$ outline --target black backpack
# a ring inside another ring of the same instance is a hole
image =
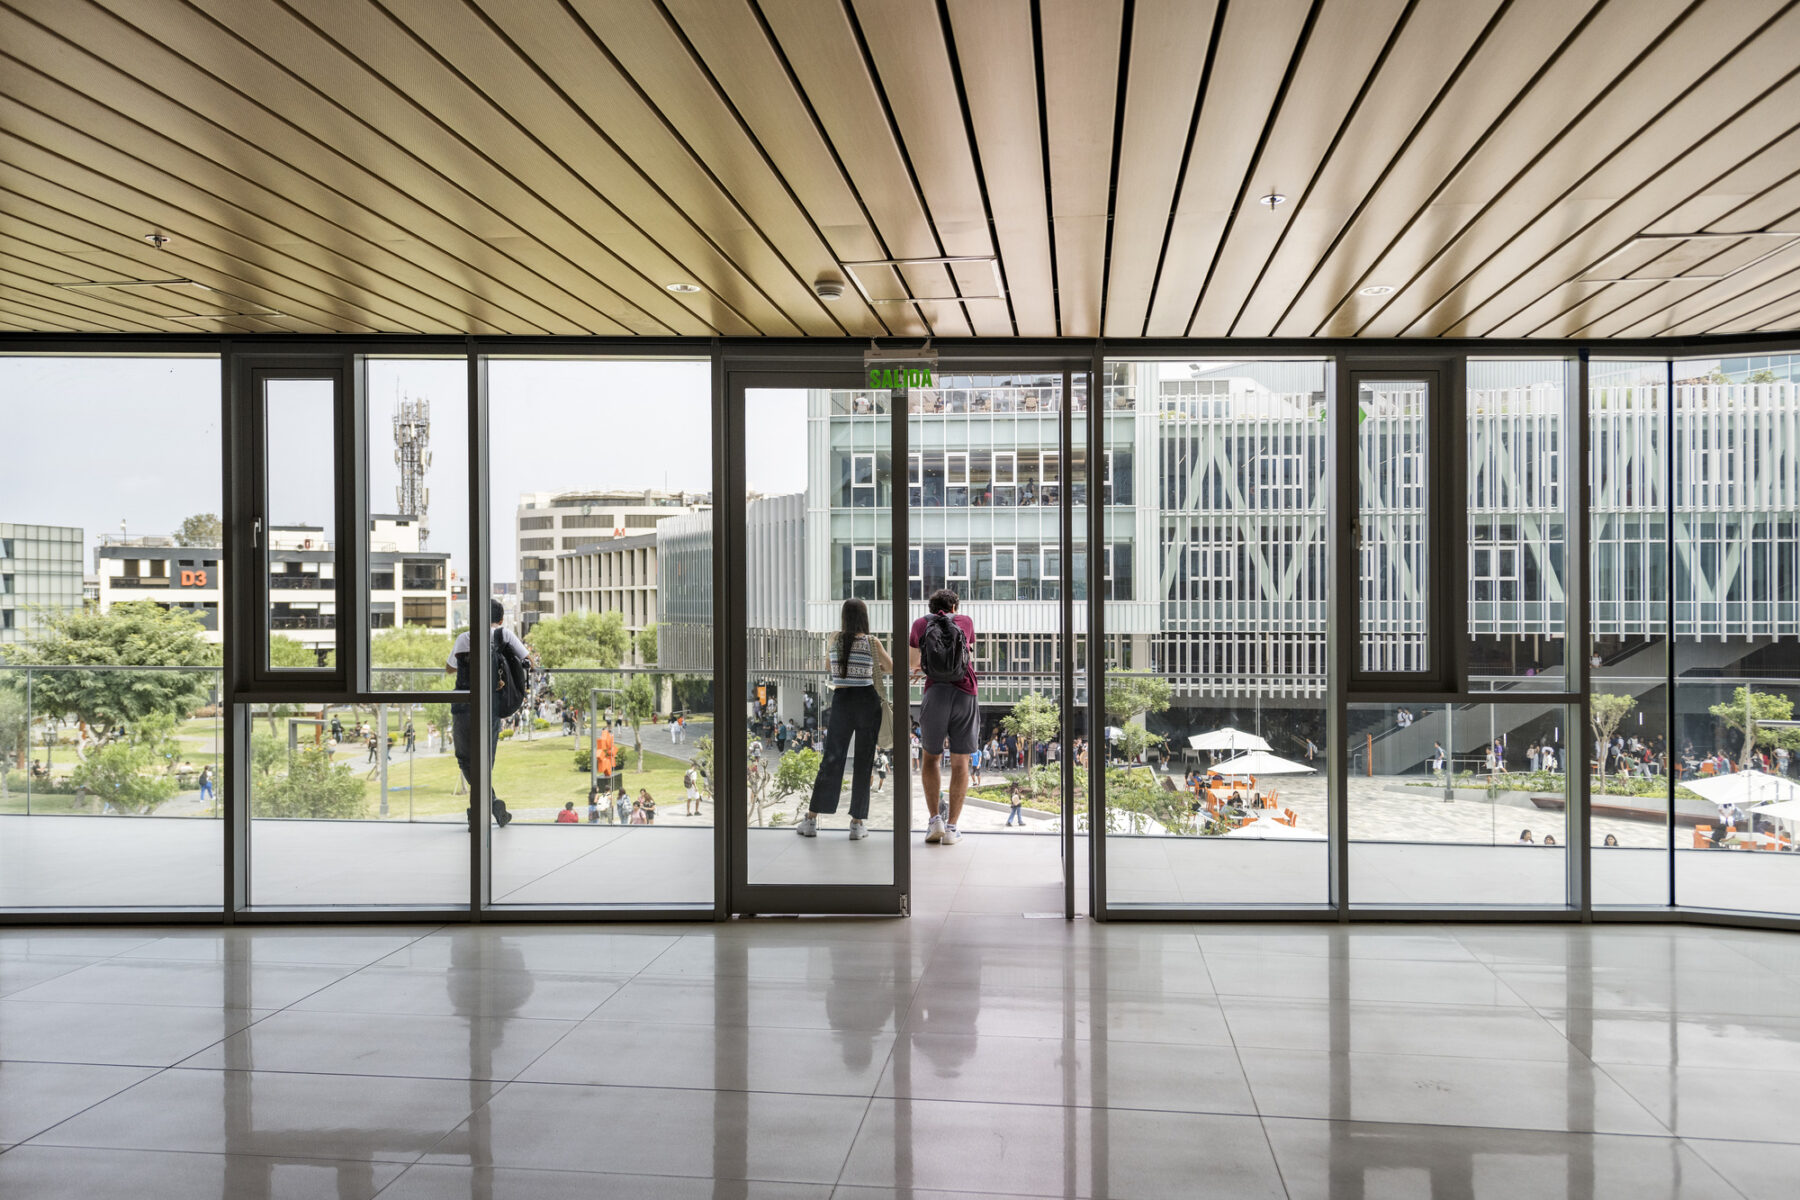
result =
[[[491,648],[493,676],[496,682],[496,689],[492,704],[492,714],[495,719],[503,719],[516,713],[525,703],[527,692],[527,674],[525,662],[512,651],[501,630],[495,630],[492,635]],[[455,686],[460,690],[467,690],[471,684],[468,654],[459,655]],[[453,712],[473,711],[466,705],[453,705]]]
[[[968,640],[961,626],[947,613],[934,613],[929,616],[920,637],[921,667],[927,679],[932,683],[961,684],[967,676],[970,657]]]

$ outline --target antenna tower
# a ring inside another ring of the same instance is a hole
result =
[[[427,548],[429,491],[425,484],[427,469],[431,466],[430,435],[430,403],[428,399],[406,397],[397,388],[392,422],[395,445],[395,461],[399,469],[400,481],[396,489],[397,512],[416,518],[418,529],[418,548],[422,551]]]

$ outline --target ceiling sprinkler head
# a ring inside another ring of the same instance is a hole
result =
[[[1272,191],[1272,192],[1260,198],[1259,203],[1272,210],[1282,204],[1286,202],[1287,198],[1284,194]]]
[[[143,236],[144,240],[157,249],[164,249],[171,240],[169,236],[159,231],[154,231]]]

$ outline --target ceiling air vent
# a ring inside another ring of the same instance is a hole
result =
[[[893,304],[913,304],[932,301],[957,303],[979,299],[1005,299],[1005,292],[997,257],[988,255],[900,258],[841,263],[847,274],[867,303],[872,305]]]
[[[1710,282],[1728,278],[1784,250],[1800,239],[1800,231],[1756,231],[1739,232],[1641,233],[1590,267],[1576,279],[1580,282]]]

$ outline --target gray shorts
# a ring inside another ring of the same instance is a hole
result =
[[[920,732],[923,754],[934,756],[943,754],[947,739],[950,754],[973,754],[977,748],[980,725],[979,705],[976,697],[952,685],[940,684],[926,688],[920,710]]]

